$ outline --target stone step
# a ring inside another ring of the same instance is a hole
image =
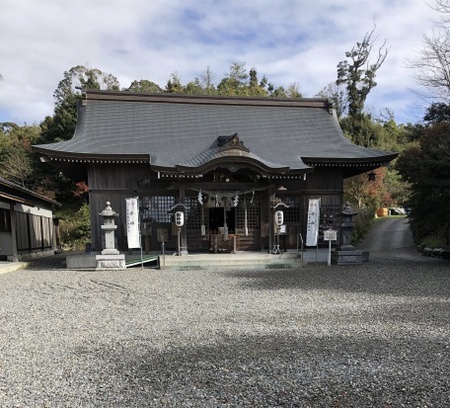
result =
[[[230,269],[269,268],[294,268],[301,267],[302,261],[299,255],[295,253],[285,253],[277,255],[262,253],[253,254],[251,253],[230,254],[200,254],[176,256],[168,255],[160,257],[160,266],[164,269],[194,269],[217,267]]]
[[[190,253],[185,255],[177,256],[173,253],[162,255],[158,254],[144,255],[144,259],[145,267],[178,270],[192,270],[218,268],[225,269],[278,269],[299,268],[310,263],[326,263],[328,254],[327,250],[319,249],[318,251],[309,249],[303,253],[303,260],[300,254],[295,251],[278,254],[270,254],[266,252],[254,252],[220,253],[216,254],[210,253]],[[91,252],[67,256],[66,259],[67,268],[77,270],[97,270],[97,258],[98,254]],[[126,254],[126,262],[127,267],[139,267],[139,253]],[[147,263],[145,260],[151,258],[154,262]]]

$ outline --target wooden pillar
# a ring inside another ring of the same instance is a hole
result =
[[[10,217],[11,231],[12,253],[12,258],[13,262],[17,262],[19,261],[18,257],[17,244],[17,231],[16,220],[15,205],[14,203],[10,203]]]
[[[188,255],[187,231],[186,225],[187,221],[187,214],[185,213],[184,221],[184,225],[181,230],[181,255]],[[179,198],[181,203],[185,203],[185,187],[180,185],[179,190]]]
[[[269,249],[268,247],[269,252],[272,250],[274,233],[274,222],[273,217],[272,202],[274,201],[275,197],[275,192],[273,187],[272,186],[269,190],[267,206],[268,210],[269,226]]]

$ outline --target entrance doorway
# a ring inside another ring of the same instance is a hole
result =
[[[228,228],[228,232],[231,234],[235,234],[236,213],[236,209],[233,207],[227,210],[223,207],[214,207],[209,209],[209,229],[211,233],[216,233],[223,232],[223,228],[225,224],[225,220]]]

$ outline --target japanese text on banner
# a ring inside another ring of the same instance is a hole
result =
[[[308,214],[307,225],[307,229],[306,246],[316,246],[318,241],[319,224],[320,216],[320,205],[321,199],[320,198],[316,199],[309,199]]]
[[[139,225],[139,218],[138,197],[132,198],[126,198],[126,214],[127,232],[127,236],[128,248],[140,248],[141,246],[140,242]]]

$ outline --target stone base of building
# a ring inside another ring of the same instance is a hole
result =
[[[363,262],[363,252],[359,250],[336,250],[332,252],[332,264],[337,265],[341,265],[362,264]]]

